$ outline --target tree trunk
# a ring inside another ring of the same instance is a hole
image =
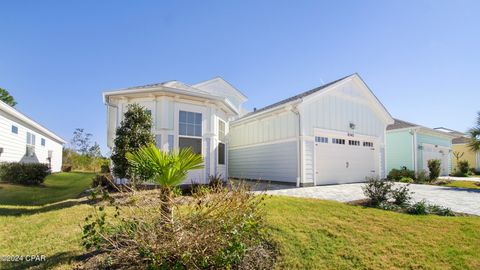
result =
[[[161,209],[161,224],[163,224],[168,226],[173,224],[173,210],[172,203],[173,205],[172,196],[172,192],[170,188],[166,187],[161,187],[160,191]]]

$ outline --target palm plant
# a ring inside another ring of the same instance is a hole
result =
[[[480,112],[478,112],[476,123],[476,126],[470,129],[468,133],[469,133],[470,137],[470,141],[469,146],[471,150],[475,152],[480,151]]]
[[[154,144],[149,144],[132,153],[127,153],[126,157],[132,170],[133,174],[138,175],[161,186],[160,198],[162,203],[161,211],[166,223],[173,223],[172,198],[172,188],[182,183],[188,175],[188,171],[203,168],[203,159],[201,155],[193,153],[190,148],[185,148],[179,151],[175,151],[170,153],[159,150]]]

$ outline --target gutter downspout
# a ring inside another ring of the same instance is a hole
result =
[[[301,116],[297,106],[303,101],[302,97],[299,102],[296,104],[294,106],[291,110],[293,113],[297,115],[298,119],[298,148],[297,152],[298,168],[297,178],[296,187],[300,187],[301,181],[302,179],[303,181],[303,157],[302,152],[303,154],[301,135],[302,126],[301,123]]]

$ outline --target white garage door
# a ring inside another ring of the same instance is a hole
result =
[[[429,172],[428,165],[428,160],[435,159],[439,159],[441,162],[441,175],[444,176],[448,175],[449,171],[448,161],[448,157],[449,149],[447,148],[442,147],[430,144],[422,144],[423,148],[423,168],[428,172]]]
[[[356,137],[349,137],[321,135],[315,137],[315,141],[316,185],[348,183],[359,182],[364,182],[367,177],[371,177],[377,174],[376,169],[376,161],[375,140],[372,138],[361,139]]]

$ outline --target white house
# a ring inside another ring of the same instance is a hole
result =
[[[65,141],[55,134],[5,103],[0,100],[0,162],[14,162],[37,163],[43,163],[48,164],[53,172],[57,172],[61,171],[62,163],[62,149]]]
[[[242,105],[247,99],[243,94],[221,78],[216,78],[192,85],[176,81],[170,81],[162,83],[134,87],[121,90],[105,92],[103,98],[107,108],[108,137],[107,142],[109,148],[113,148],[116,128],[120,125],[128,104],[138,103],[151,113],[153,124],[152,132],[158,147],[166,151],[190,146],[196,152],[204,155],[204,169],[190,172],[186,183],[206,183],[210,175],[221,175],[226,178],[228,174],[227,168],[228,164],[228,144],[229,122],[233,119],[237,118],[244,112]]]
[[[229,158],[229,176],[238,178],[270,180],[291,183],[297,186],[308,186],[365,181],[366,177],[373,176],[385,177],[385,134],[387,125],[392,124],[393,120],[389,113],[364,82],[358,74],[351,75],[252,112],[230,123]]]

